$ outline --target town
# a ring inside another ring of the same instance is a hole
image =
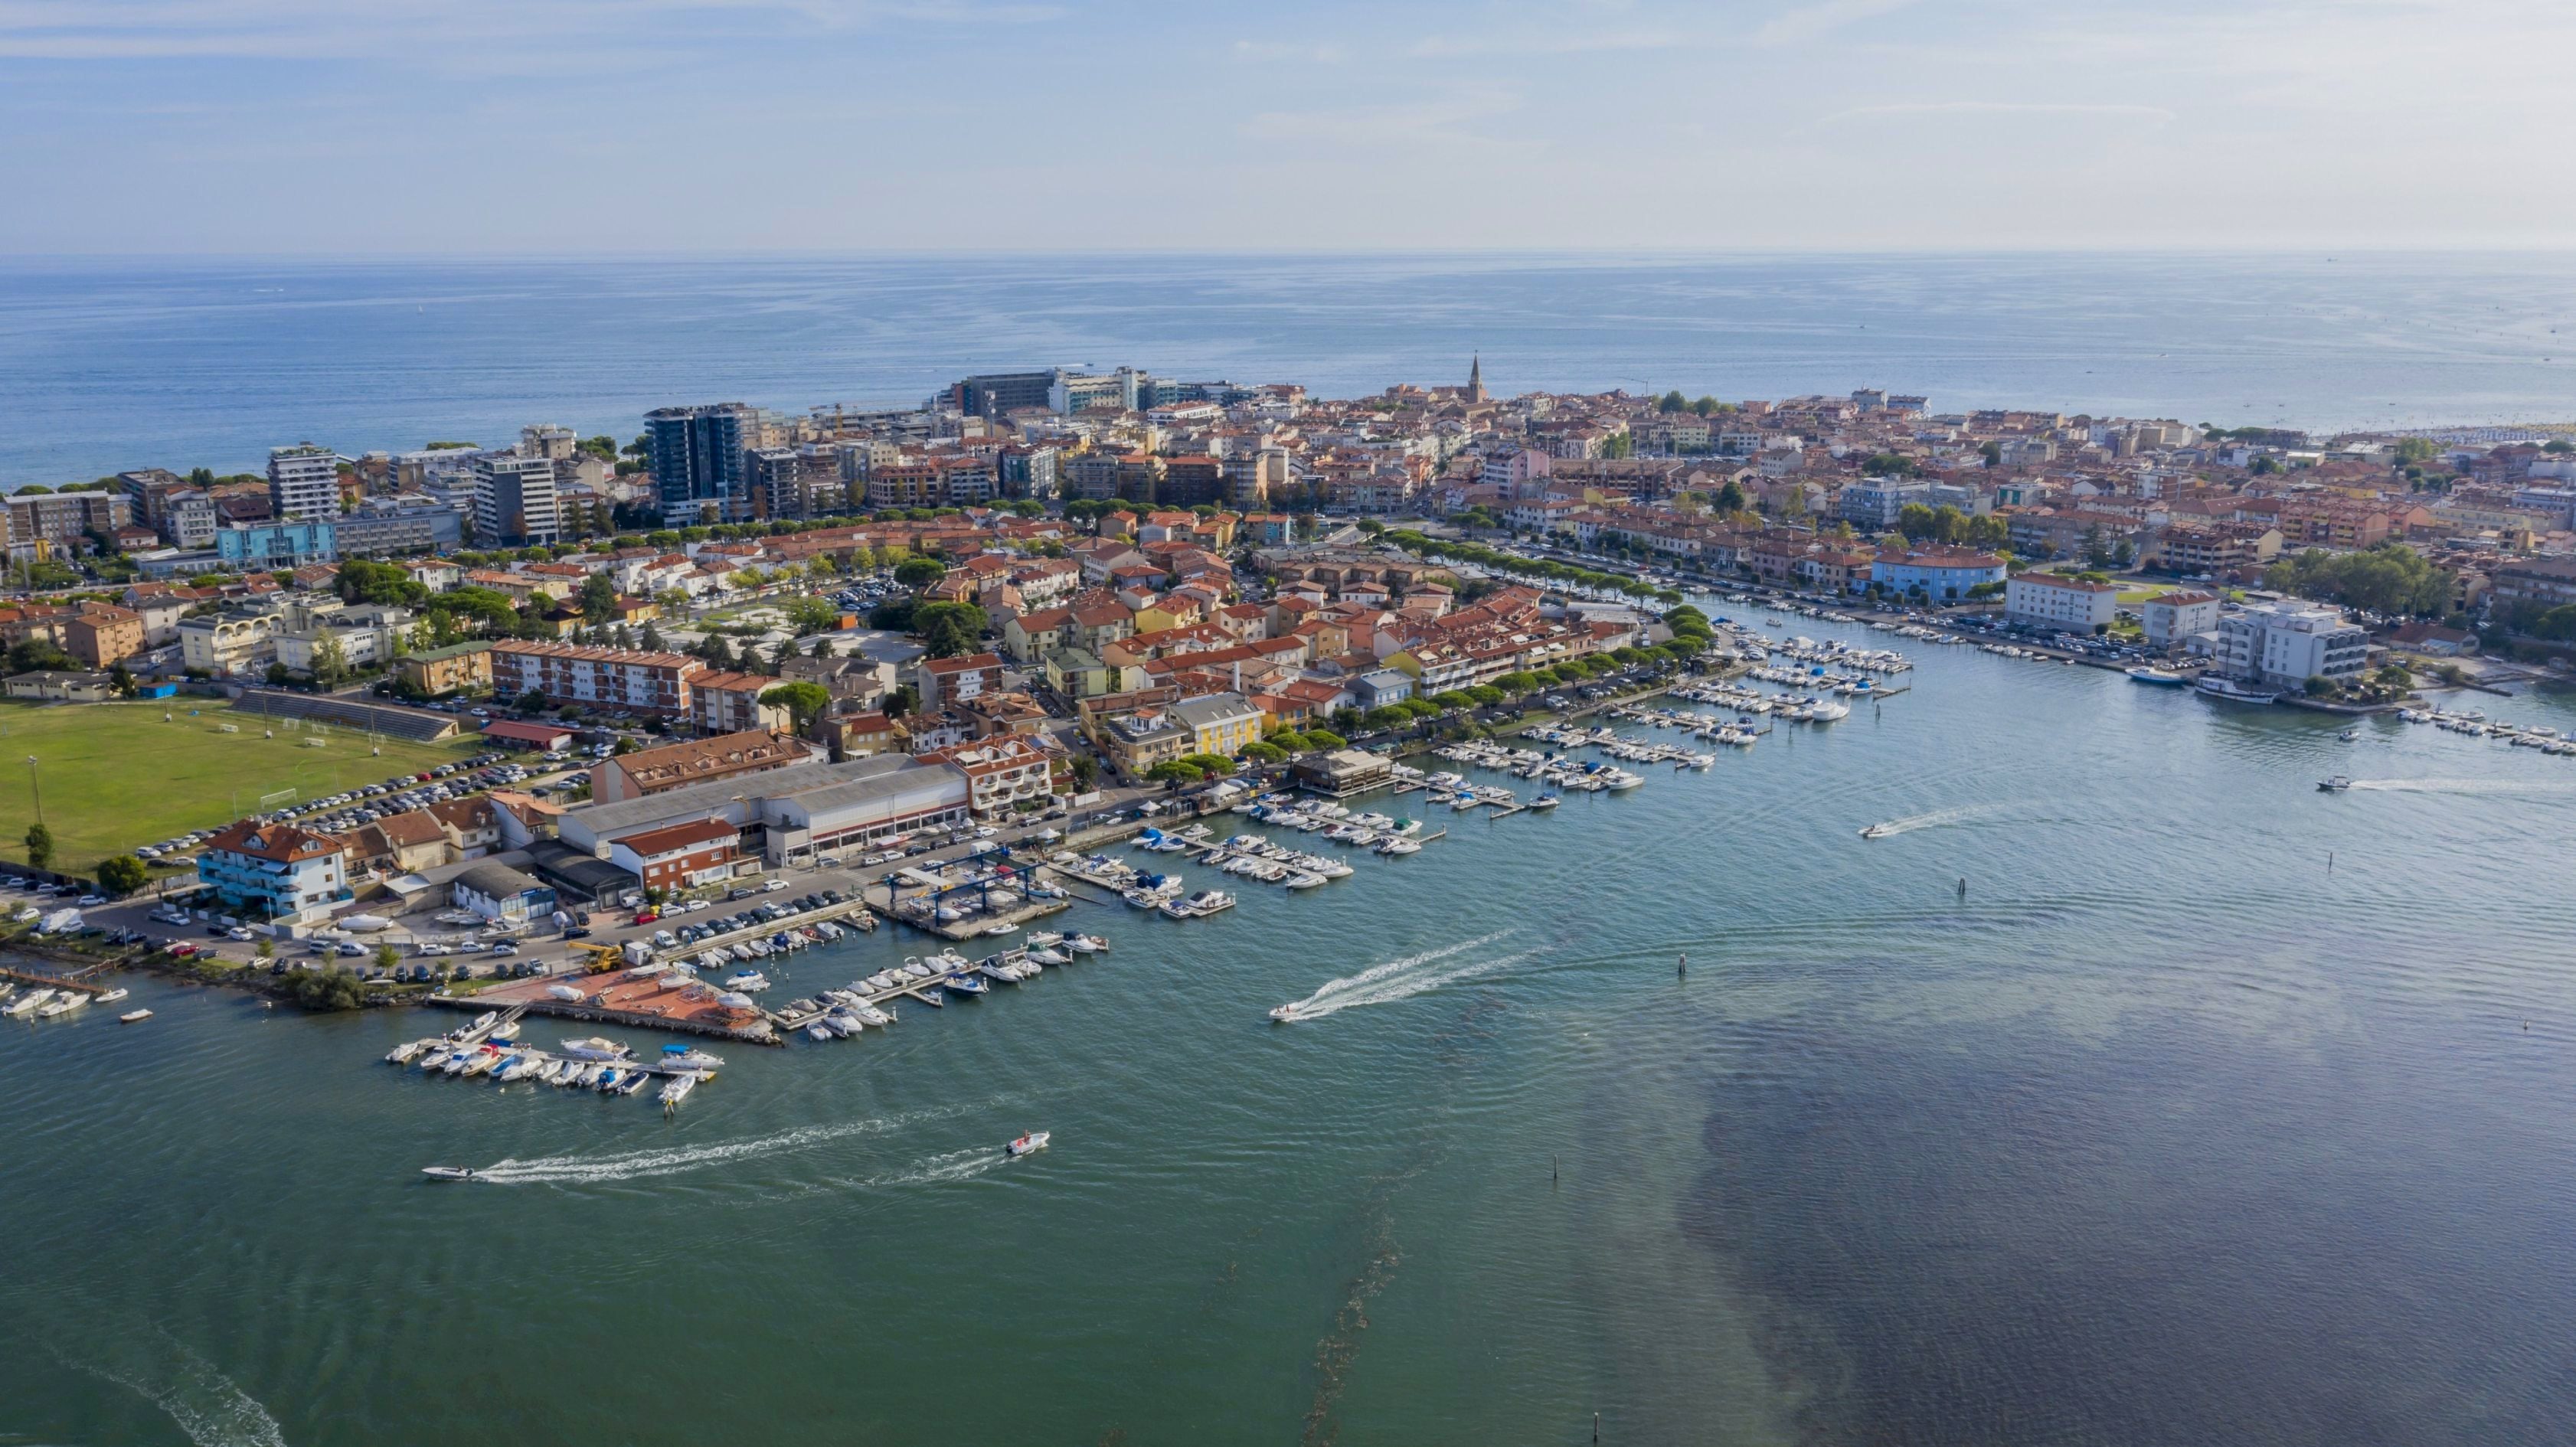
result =
[[[1771,402],[1624,394],[1492,396],[1473,358],[1462,382],[1327,401],[1292,385],[1170,381],[1136,369],[969,376],[916,406],[782,414],[738,403],[653,410],[631,442],[533,424],[507,447],[453,443],[351,456],[312,442],[276,447],[262,476],[146,469],[6,498],[8,724],[28,761],[24,886],[85,907],[148,893],[158,922],[259,949],[321,935],[373,980],[428,978],[442,919],[477,952],[516,952],[472,931],[586,938],[593,908],[683,912],[800,870],[842,870],[808,907],[873,928],[858,902],[907,918],[888,865],[944,847],[915,885],[992,890],[974,857],[1271,783],[1340,795],[1392,752],[1484,737],[1532,707],[1637,698],[1729,657],[1683,590],[1796,598],[2028,657],[2095,663],[2237,701],[2370,713],[2422,702],[2416,687],[2551,676],[2576,631],[2576,443],[2560,430],[2342,437],[2001,410],[1938,414],[1926,398],[1874,390]],[[339,924],[406,918],[416,954],[361,949]],[[172,771],[151,800],[111,808],[105,776],[153,773]],[[30,902],[17,922],[65,936],[101,927]]]

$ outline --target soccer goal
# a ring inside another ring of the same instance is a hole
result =
[[[259,810],[263,813],[269,812],[280,806],[294,801],[297,796],[297,790],[291,787],[264,794],[259,798]]]

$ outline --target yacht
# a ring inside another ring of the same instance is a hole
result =
[[[694,1072],[710,1072],[723,1068],[723,1060],[709,1052],[684,1045],[675,1044],[664,1046],[660,1063],[666,1068]]]
[[[966,995],[979,996],[989,993],[991,987],[986,980],[973,973],[960,973],[944,979],[941,983],[946,989]]]
[[[1008,1155],[1015,1157],[1027,1155],[1046,1148],[1051,1138],[1051,1132],[1039,1131],[1026,1133],[1005,1145],[1005,1150]]]
[[[84,1008],[91,1002],[89,996],[76,992],[65,992],[38,1011],[39,1018],[58,1018]]]
[[[2138,665],[2125,670],[2128,677],[2139,683],[2162,686],[2180,686],[2191,682],[2186,676],[2150,665]]]
[[[2207,674],[2198,679],[2197,688],[2204,695],[2228,701],[2262,705],[2271,704],[2279,698],[2279,691],[2263,689],[2242,684],[2235,680],[2214,674]]]
[[[14,1017],[23,1017],[33,1014],[53,998],[55,991],[49,988],[39,988],[9,1003],[5,1008],[5,1013]]]

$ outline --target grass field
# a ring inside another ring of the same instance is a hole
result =
[[[384,739],[381,757],[371,757],[368,737],[335,725],[318,731],[328,742],[311,748],[314,725],[291,730],[288,721],[243,714],[204,700],[77,705],[0,704],[0,857],[24,862],[23,836],[36,814],[27,757],[34,755],[45,820],[55,839],[54,869],[87,875],[101,858],[193,830],[215,827],[258,809],[262,795],[290,787],[305,800],[468,756],[480,746],[474,737],[428,745]],[[238,733],[220,732],[222,723],[237,723]]]

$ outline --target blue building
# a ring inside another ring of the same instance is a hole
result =
[[[230,525],[216,530],[217,554],[229,570],[278,570],[336,559],[337,555],[333,521],[314,517],[278,522]]]
[[[1966,599],[1970,589],[1983,584],[2004,584],[2009,573],[2003,558],[1969,549],[1945,547],[1928,547],[1909,550],[1901,554],[1881,553],[1870,566],[1870,580],[1885,591],[1901,596],[1917,594],[1937,603]]]
[[[715,504],[718,520],[730,520],[738,500],[747,505],[749,493],[746,450],[761,444],[759,410],[741,402],[704,406],[661,408],[645,414],[651,471],[658,488],[666,521],[696,523],[708,504]]]

